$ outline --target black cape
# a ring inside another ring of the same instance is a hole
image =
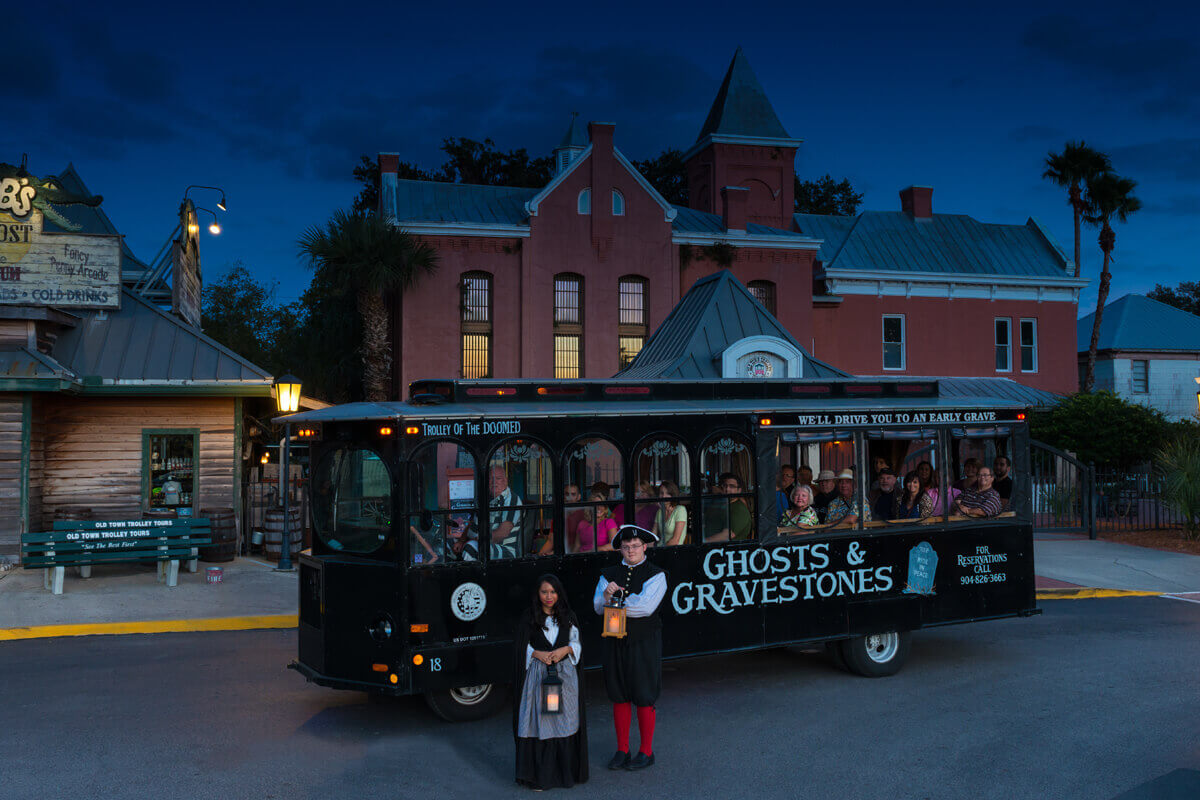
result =
[[[526,676],[526,649],[531,643],[535,650],[547,650],[568,645],[571,625],[575,626],[582,636],[582,630],[574,613],[570,613],[568,626],[560,626],[557,641],[553,643],[548,642],[543,631],[535,626],[533,609],[527,609],[522,616],[515,632],[512,731],[516,747],[515,775],[518,782],[542,788],[567,788],[576,783],[584,783],[588,781],[587,737],[584,669],[582,659],[577,666],[579,730],[575,735],[561,739],[540,740],[517,737],[518,721]],[[564,772],[569,777],[564,781]]]

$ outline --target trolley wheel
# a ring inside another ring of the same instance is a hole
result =
[[[905,631],[855,637],[839,642],[841,655],[847,669],[856,674],[866,677],[883,677],[896,674],[902,667],[909,653],[911,646],[911,634]]]
[[[427,704],[440,717],[449,722],[462,722],[483,719],[499,711],[506,703],[507,687],[502,684],[482,684],[478,685],[435,691],[431,690],[424,693]]]

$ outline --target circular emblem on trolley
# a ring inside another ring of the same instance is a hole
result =
[[[482,615],[486,607],[486,594],[481,586],[471,581],[458,586],[451,595],[450,604],[452,613],[459,619],[463,621],[474,621]]]

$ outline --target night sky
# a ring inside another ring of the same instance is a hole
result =
[[[800,177],[848,176],[873,210],[898,210],[898,190],[910,184],[932,185],[935,212],[966,213],[982,221],[1020,224],[1034,215],[1070,254],[1073,228],[1064,192],[1040,177],[1046,152],[1077,138],[1111,154],[1116,171],[1137,180],[1145,208],[1117,230],[1112,297],[1196,278],[1200,239],[1200,54],[1195,43],[1200,13],[1193,4],[955,3],[931,8],[925,3],[554,4],[460,3],[119,4],[29,3],[5,11],[5,77],[0,88],[7,119],[0,131],[0,160],[16,164],[26,152],[33,174],[55,174],[72,161],[137,255],[149,261],[170,233],[185,185],[223,186],[230,199],[222,236],[201,233],[201,256],[208,281],[239,258],[285,302],[299,296],[310,280],[294,246],[300,232],[350,204],[358,188],[350,173],[360,155],[390,150],[429,169],[441,164],[443,137],[492,138],[502,150],[525,146],[535,155],[550,154],[574,110],[584,119],[616,122],[616,144],[630,159],[648,158],[669,147],[687,149],[694,141],[736,47],[742,46],[789,134],[804,141],[796,161]],[[1097,277],[1100,261],[1095,229],[1084,229],[1084,276]],[[216,193],[192,192],[197,204],[216,210]],[[1095,282],[1083,295],[1081,314],[1095,306]]]

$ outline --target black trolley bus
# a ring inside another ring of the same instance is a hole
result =
[[[310,446],[313,547],[300,555],[299,654],[290,666],[322,686],[398,695],[423,693],[436,713],[450,720],[479,718],[499,708],[511,681],[513,628],[540,574],[559,574],[582,621],[586,666],[598,665],[600,619],[589,611],[600,570],[620,558],[606,542],[616,524],[641,524],[663,537],[648,557],[668,574],[663,647],[669,658],[826,641],[850,670],[870,677],[895,673],[908,654],[910,633],[925,627],[1036,614],[1026,407],[1009,399],[940,396],[937,381],[840,379],[821,381],[416,381],[407,402],[355,403],[284,417],[293,436]],[[831,525],[781,527],[777,476],[787,466],[855,476],[845,504],[858,511]],[[921,470],[938,490],[924,516],[883,520],[869,514],[875,464],[887,462],[899,476]],[[990,465],[998,455],[1011,461],[1011,496],[997,514],[967,518],[953,502],[968,458]]]

